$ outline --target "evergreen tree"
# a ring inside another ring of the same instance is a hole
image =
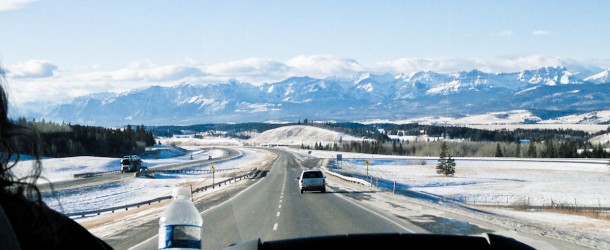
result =
[[[446,142],[443,142],[441,146],[441,153],[440,153],[438,162],[436,168],[438,174],[443,174],[446,176],[453,176],[455,172],[455,167],[456,165],[454,159],[449,155],[447,146]]]
[[[532,158],[537,158],[537,153],[536,148],[534,144],[534,142],[530,142],[530,144],[527,151],[527,157]]]
[[[542,157],[551,158],[556,158],[557,156],[557,154],[552,140],[546,140],[545,142],[546,148],[545,146],[544,156]]]
[[[498,142],[496,146],[495,157],[503,157],[503,154],[499,144]]]

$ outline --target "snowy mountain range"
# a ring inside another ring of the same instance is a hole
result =
[[[433,115],[454,117],[491,112],[514,110],[536,110],[545,114],[583,113],[610,108],[610,85],[608,78],[608,70],[586,77],[578,77],[563,67],[545,67],[540,69],[511,73],[485,73],[477,70],[453,73],[419,72],[395,75],[379,75],[364,73],[348,78],[331,77],[322,79],[307,77],[295,77],[280,81],[257,86],[247,83],[232,81],[214,84],[194,84],[184,83],[171,87],[156,86],[119,93],[100,93],[76,98],[71,103],[55,106],[37,118],[83,124],[110,126],[129,124],[142,124],[151,125],[262,121],[271,120],[297,121],[305,118],[327,120],[402,119],[419,116]]]

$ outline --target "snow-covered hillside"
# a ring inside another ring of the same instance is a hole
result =
[[[493,112],[484,114],[468,116],[461,118],[455,119],[447,122],[447,124],[457,125],[464,124],[480,125],[487,124],[520,124],[530,122],[537,122],[541,120],[539,117],[535,116],[530,112],[526,110],[513,110],[515,111],[501,112]]]
[[[589,141],[595,145],[599,144],[603,144],[608,143],[610,142],[610,133],[605,133],[607,134],[604,134],[591,138]]]
[[[550,126],[551,124],[556,125],[566,125],[579,124],[588,125],[599,124],[601,128],[605,129],[604,124],[610,124],[610,110],[602,110],[562,116],[544,120],[538,116],[527,110],[510,110],[512,111],[495,112],[491,112],[480,114],[470,115],[466,115],[462,117],[434,117],[428,116],[416,117],[408,119],[395,120],[389,119],[376,119],[360,121],[355,122],[366,124],[381,124],[385,123],[402,124],[417,123],[427,125],[462,125],[466,126],[473,125],[537,125],[536,128],[544,128],[545,125],[549,125],[549,129],[558,128],[557,126]],[[597,132],[597,129],[592,132]]]
[[[286,126],[266,131],[253,138],[249,139],[248,142],[257,145],[296,145],[300,146],[302,144],[312,146],[316,143],[322,143],[323,145],[330,144],[341,141],[346,141],[363,140],[353,136],[338,132],[316,127],[300,125],[293,126]]]
[[[541,121],[538,123],[553,124],[553,123],[560,124],[606,124],[610,123],[610,110],[603,110],[601,111],[596,111],[579,114],[564,116],[553,119]]]

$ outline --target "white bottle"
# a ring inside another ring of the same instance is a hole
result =
[[[158,249],[202,249],[202,218],[195,206],[191,201],[191,192],[189,188],[177,187],[172,190],[173,200],[166,208],[162,214],[159,223]]]

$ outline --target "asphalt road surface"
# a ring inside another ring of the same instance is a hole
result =
[[[257,182],[229,200],[202,213],[204,232],[203,249],[222,249],[230,245],[252,239],[261,238],[263,241],[307,236],[355,233],[390,232],[414,232],[419,229],[409,229],[408,225],[402,225],[393,221],[389,218],[373,213],[369,210],[330,191],[326,193],[312,192],[300,193],[297,178],[304,168],[295,160],[294,156],[283,151],[274,150],[279,156],[268,173]],[[156,236],[133,249],[157,249],[157,243]]]

